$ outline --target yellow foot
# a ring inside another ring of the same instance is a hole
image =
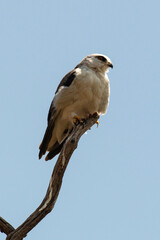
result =
[[[97,126],[98,128],[100,124],[98,120],[96,122]]]
[[[82,121],[80,117],[78,116],[74,116],[73,121],[74,124],[77,125],[80,123],[82,123]]]

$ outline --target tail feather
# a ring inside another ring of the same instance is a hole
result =
[[[52,136],[52,134],[54,126],[54,121],[51,121],[48,126],[47,128],[43,139],[42,142],[39,147],[40,151],[39,152],[39,158],[40,160],[42,156],[46,153],[48,145]]]
[[[66,140],[66,139],[60,144],[57,142],[55,143],[47,155],[45,159],[46,161],[50,160],[58,154],[61,150]]]

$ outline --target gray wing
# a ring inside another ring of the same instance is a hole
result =
[[[39,159],[46,153],[48,146],[49,143],[51,139],[53,130],[54,129],[55,121],[60,111],[60,109],[56,109],[56,107],[54,103],[54,98],[51,104],[48,115],[48,125],[44,136],[42,142],[39,147]],[[76,72],[77,71],[73,70],[72,71],[65,75],[65,77],[63,78],[58,86],[55,94],[57,94],[61,87],[69,87],[72,83],[76,76]],[[52,152],[52,156],[58,154],[61,149],[63,145],[61,143],[61,147],[58,143],[56,146],[57,146],[55,150],[55,154],[53,153],[53,149]],[[57,154],[57,150],[58,148],[58,152]]]
[[[77,71],[73,70],[71,71],[67,74],[64,77],[59,84],[55,93],[55,94],[59,92],[57,91],[59,91],[61,87],[69,87],[72,83],[76,76],[76,72]],[[52,103],[51,103],[48,115],[48,125],[50,121],[54,115],[55,112],[54,99],[53,99]]]
[[[55,108],[53,109],[52,110],[52,117],[50,121],[49,120],[48,125],[43,138],[42,142],[39,147],[39,158],[40,160],[42,156],[46,153],[48,145],[51,139],[53,130],[54,129],[55,121],[56,112]]]

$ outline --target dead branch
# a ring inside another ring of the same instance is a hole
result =
[[[84,124],[80,124],[74,128],[64,145],[59,156],[54,168],[45,197],[40,205],[17,229],[15,229],[7,222],[2,218],[0,218],[0,228],[1,232],[4,232],[7,236],[6,240],[22,240],[25,236],[26,238],[27,233],[33,229],[47,214],[51,212],[54,206],[58,196],[62,183],[63,176],[69,161],[74,151],[77,147],[80,137],[97,122],[99,116],[95,116],[97,117],[89,118]]]
[[[0,218],[0,230],[1,232],[6,234],[7,235],[13,231],[15,230],[8,222],[1,217]]]

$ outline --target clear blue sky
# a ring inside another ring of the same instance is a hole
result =
[[[45,194],[56,158],[49,162],[38,161],[38,147],[45,131],[47,114],[52,99],[57,86],[62,77],[69,71],[85,56],[92,53],[102,53],[110,57],[114,65],[114,69],[109,72],[111,88],[111,95],[109,109],[107,115],[101,117],[99,129],[95,127],[81,138],[78,149],[74,153],[65,174],[61,191],[53,211],[37,226],[27,235],[26,240],[42,240],[46,239],[73,240],[95,240],[99,239],[112,240],[160,240],[160,121],[160,13],[160,0],[120,0],[110,1],[106,0],[56,1],[29,0],[25,1],[15,0],[0,0],[0,109],[1,113],[0,126],[0,190],[1,194],[0,207],[0,215],[11,223],[14,227],[18,227],[39,205]],[[0,239],[5,239],[5,235],[0,233]]]

